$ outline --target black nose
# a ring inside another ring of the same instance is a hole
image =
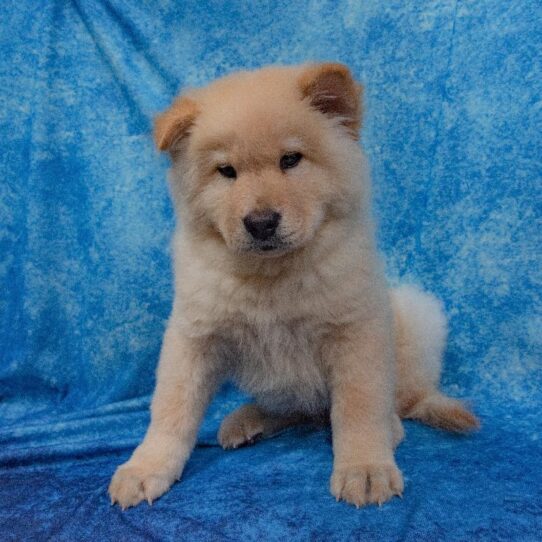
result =
[[[265,241],[274,235],[280,221],[281,217],[280,213],[269,210],[265,210],[263,211],[253,212],[247,215],[243,220],[246,229],[251,235],[254,238],[261,241]]]

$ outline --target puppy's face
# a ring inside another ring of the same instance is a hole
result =
[[[326,64],[299,68],[273,68],[229,76],[176,101],[170,109],[157,119],[155,135],[159,148],[171,150],[175,165],[174,191],[178,191],[182,212],[189,215],[190,221],[200,232],[216,236],[236,253],[250,252],[264,257],[277,256],[304,246],[314,238],[322,224],[348,211],[359,196],[354,172],[359,151],[356,141],[359,122],[359,88],[343,65]]]

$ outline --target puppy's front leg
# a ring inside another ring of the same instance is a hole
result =
[[[208,339],[192,339],[183,336],[175,325],[170,325],[165,334],[157,374],[157,383],[151,406],[151,422],[143,442],[137,447],[129,461],[119,467],[112,479],[109,489],[112,503],[118,502],[123,509],[136,505],[144,499],[150,503],[168,490],[175,480],[179,479],[183,468],[195,443],[198,428],[202,417],[217,383],[216,370],[217,362],[212,342]]]
[[[359,507],[369,503],[383,503],[395,495],[401,495],[403,488],[403,479],[394,459],[393,449],[395,444],[393,428],[394,418],[394,372],[391,332],[386,320],[382,318],[344,329],[330,341],[326,349],[331,376],[331,417],[334,457],[334,466],[330,490],[337,499],[342,499]]]

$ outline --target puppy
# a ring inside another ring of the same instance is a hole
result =
[[[227,76],[204,88],[186,93],[155,121],[156,147],[172,154],[171,189],[179,223],[173,242],[175,261],[175,300],[162,346],[148,432],[128,462],[117,469],[109,489],[112,501],[124,508],[159,498],[179,477],[195,443],[198,427],[216,388],[228,377],[254,397],[254,403],[241,408],[224,419],[217,438],[224,448],[235,448],[304,420],[328,417],[332,428],[334,462],[330,485],[333,496],[358,506],[384,502],[403,491],[403,480],[394,458],[394,448],[404,436],[400,417],[416,418],[428,424],[455,431],[477,428],[478,420],[457,401],[440,394],[438,386],[447,325],[439,300],[407,285],[388,291],[375,245],[370,208],[370,181],[358,138],[361,119],[360,88],[344,65],[328,63],[295,67],[274,67]]]

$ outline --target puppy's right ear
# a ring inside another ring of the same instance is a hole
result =
[[[190,129],[194,122],[198,113],[197,103],[189,97],[179,97],[174,102],[170,108],[156,118],[154,124],[154,138],[157,148],[162,151],[171,150],[174,144],[189,134]]]
[[[346,127],[354,139],[358,139],[361,120],[361,101],[362,87],[356,82],[347,66],[337,63],[320,63],[306,66],[299,81],[303,97],[308,98],[312,107],[327,116],[339,118],[341,123]]]

